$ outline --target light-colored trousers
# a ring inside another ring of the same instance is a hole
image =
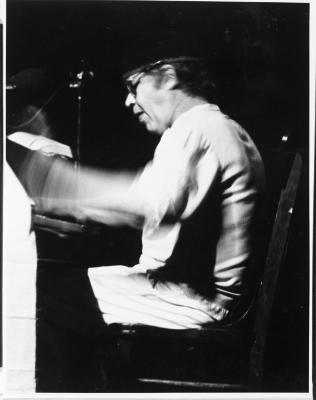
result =
[[[89,268],[88,273],[93,290],[98,302],[99,307],[107,324],[115,323],[128,324],[141,324],[171,329],[179,329],[198,328],[202,325],[215,320],[210,316],[207,306],[196,297],[192,296],[188,291],[187,285],[169,282],[158,282],[154,285],[152,281],[147,277],[145,268],[138,264],[132,268],[120,265],[93,268]]]

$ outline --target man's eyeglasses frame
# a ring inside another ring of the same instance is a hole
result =
[[[136,97],[137,87],[141,80],[144,75],[149,72],[166,63],[166,60],[159,60],[159,61],[149,64],[140,69],[138,72],[136,72],[126,79],[125,80],[125,85],[129,93]]]

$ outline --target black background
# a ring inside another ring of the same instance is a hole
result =
[[[140,165],[150,156],[151,144],[155,139],[143,130],[124,107],[126,92],[122,84],[120,73],[120,60],[129,46],[136,43],[139,36],[143,34],[174,29],[186,31],[193,35],[200,34],[209,45],[208,53],[217,67],[219,100],[221,108],[242,123],[259,145],[278,146],[283,135],[287,135],[292,145],[306,148],[308,144],[308,28],[309,16],[307,4],[182,2],[40,1],[12,1],[7,4],[7,75],[12,75],[26,68],[39,67],[48,69],[57,81],[65,81],[83,69],[94,72],[94,78],[87,87],[85,100],[83,156],[94,162],[111,164]],[[63,134],[63,140],[72,143],[76,134],[76,92],[66,88],[58,94],[53,102],[58,119],[69,122],[70,126]]]
[[[86,86],[83,99],[81,157],[83,162],[110,168],[139,168],[150,158],[157,142],[157,136],[146,133],[124,106],[126,92],[121,82],[120,61],[124,52],[142,33],[173,29],[181,29],[190,33],[199,32],[209,44],[208,54],[217,67],[217,72],[220,107],[244,126],[254,139],[261,151],[280,151],[287,154],[300,151],[303,156],[305,168],[290,240],[288,256],[280,278],[281,284],[276,301],[267,348],[266,365],[266,391],[306,391],[308,387],[308,295],[309,291],[308,226],[308,160],[309,138],[308,132],[309,88],[308,74],[309,56],[309,4],[281,3],[151,2],[95,1],[20,1],[10,0],[7,4],[7,75],[11,76],[26,68],[41,67],[50,71],[57,83],[68,82],[81,70],[93,71],[94,77]],[[76,142],[77,126],[77,92],[67,86],[56,95],[49,106],[59,139],[73,146]],[[133,234],[128,230],[111,236],[112,243],[117,239],[121,250],[124,239],[135,244],[135,252],[129,254],[130,249],[125,251],[125,257],[130,263],[138,250]],[[277,167],[271,173],[277,177]],[[285,142],[281,141],[284,136],[289,139]],[[111,250],[115,253],[114,243]]]

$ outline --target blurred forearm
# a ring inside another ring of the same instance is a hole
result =
[[[135,194],[130,188],[136,175],[129,173],[113,173],[81,166],[77,168],[73,162],[56,157],[49,157],[38,152],[27,150],[16,144],[7,146],[7,155],[14,167],[16,173],[28,194],[34,201],[38,212],[42,213],[73,217],[82,221],[92,221],[105,224],[114,225],[126,224],[138,227],[142,226],[148,212],[140,197]]]

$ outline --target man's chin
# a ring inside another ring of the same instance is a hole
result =
[[[163,130],[156,125],[152,123],[152,121],[142,115],[139,119],[139,121],[146,129],[149,133],[161,135],[163,134],[164,130]]]
[[[147,129],[148,133],[155,135],[158,135],[160,136],[164,133],[157,130],[152,130],[154,129],[151,130]]]
[[[161,131],[158,127],[151,125],[153,124],[148,123],[144,123],[145,125],[146,130],[150,133],[155,134],[162,135],[164,131]]]
[[[145,123],[143,123],[146,129],[149,133],[157,133],[153,126],[149,123],[143,122]]]

